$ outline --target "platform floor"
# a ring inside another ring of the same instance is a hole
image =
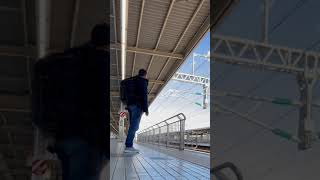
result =
[[[120,143],[115,140],[111,140],[111,148],[110,175],[110,179],[115,180],[130,180],[134,179],[149,180],[159,180],[184,179],[188,180],[201,179],[201,180],[210,179],[210,175],[209,168],[204,167],[166,154],[155,150],[149,147],[144,146],[135,144],[135,147],[140,150],[139,154],[132,155],[124,154],[123,151],[124,147],[123,143]]]

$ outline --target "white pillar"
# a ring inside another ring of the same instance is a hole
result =
[[[37,34],[37,58],[41,58],[45,56],[47,53],[48,48],[49,50],[49,45],[50,15],[50,11],[51,1],[49,0],[37,0],[36,3],[36,12]],[[46,153],[45,144],[46,144],[45,140],[43,136],[40,132],[38,128],[34,128],[35,133],[34,134],[34,142],[33,157],[37,157],[42,156]],[[37,176],[36,176],[32,174],[32,180],[43,180],[44,178]]]
[[[269,3],[270,4],[269,0],[264,0],[263,19],[263,28],[262,26],[263,34],[263,41],[264,43],[268,43],[268,39],[269,27],[269,15],[270,7]]]
[[[120,3],[121,15],[120,13],[121,19],[121,78],[122,80],[125,79],[126,75],[126,57],[127,39],[127,28],[128,10],[128,0],[121,0]],[[121,117],[119,119],[119,138],[121,142],[123,140],[125,135],[124,130],[124,122],[125,118]],[[124,104],[121,102],[120,112],[124,112],[125,110]]]

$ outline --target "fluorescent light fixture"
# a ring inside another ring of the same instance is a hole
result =
[[[126,0],[121,0],[121,36],[121,79],[125,79],[126,71],[125,66],[126,68],[126,55],[127,37],[127,27],[128,5],[128,1]]]

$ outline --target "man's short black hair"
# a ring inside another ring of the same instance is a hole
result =
[[[147,73],[148,72],[144,69],[140,69],[138,75],[141,76],[145,76]]]
[[[91,42],[96,45],[99,46],[104,46],[109,44],[110,34],[110,28],[108,24],[106,23],[100,23],[102,24],[98,24],[92,29],[91,34]]]

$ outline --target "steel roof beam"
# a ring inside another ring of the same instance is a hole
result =
[[[31,113],[31,110],[27,109],[19,108],[0,108],[0,112],[11,112],[26,113]]]
[[[180,59],[180,60],[184,58],[184,55],[180,54],[166,52],[154,50],[141,48],[132,47],[128,46],[127,48],[127,52],[131,52],[136,53],[148,55],[157,56],[168,58],[176,59]],[[120,50],[120,45],[118,44],[111,44],[111,47],[109,48],[116,50]]]
[[[149,83],[158,84],[164,84],[164,81],[158,80],[149,80]],[[122,80],[120,78],[113,75],[111,75],[110,78],[112,80]],[[129,77],[128,75],[127,77]]]
[[[5,12],[14,12],[19,13],[20,11],[20,9],[15,7],[0,6],[0,11]]]
[[[34,47],[26,47],[10,46],[0,46],[0,55],[3,56],[9,56],[26,57],[36,57],[36,48]]]

